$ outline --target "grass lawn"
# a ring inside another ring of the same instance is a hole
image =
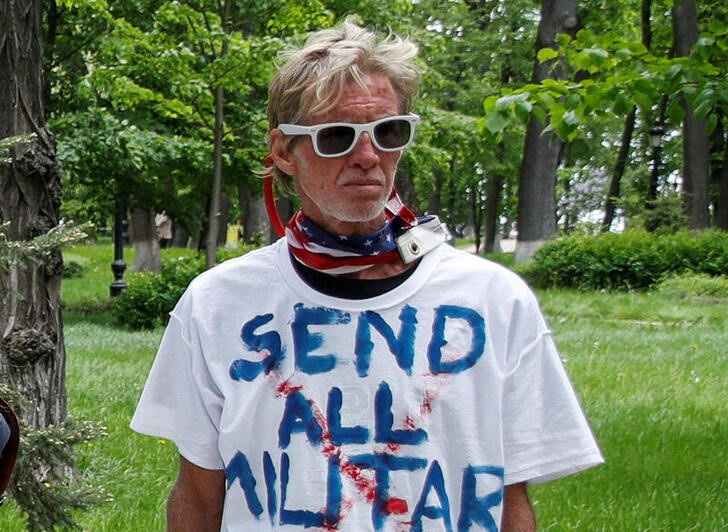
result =
[[[726,389],[728,370],[728,303],[725,299],[690,298],[654,293],[620,294],[547,291],[538,293],[571,377],[608,462],[604,466],[535,488],[531,491],[541,530],[607,530],[611,531],[728,530],[728,469],[725,450],[728,439],[728,395]],[[164,503],[176,471],[177,454],[172,444],[132,433],[127,427],[163,330],[131,332],[116,325],[109,312],[108,293],[112,249],[110,245],[70,247],[64,257],[87,267],[83,278],[65,280],[63,288],[69,411],[76,418],[102,421],[110,435],[79,450],[79,472],[110,493],[115,501],[77,514],[78,523],[87,531],[164,530]],[[23,530],[23,522],[12,500],[0,512],[0,530]]]

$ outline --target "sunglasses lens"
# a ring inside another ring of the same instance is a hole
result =
[[[391,119],[383,122],[377,125],[374,130],[374,135],[377,142],[383,149],[392,150],[396,150],[401,148],[407,144],[411,135],[411,126],[408,121],[401,119]]]
[[[322,129],[317,133],[316,140],[319,152],[325,155],[333,155],[345,152],[351,147],[355,137],[355,130],[347,126],[333,126]]]

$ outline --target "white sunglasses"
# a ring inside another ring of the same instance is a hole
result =
[[[366,132],[377,149],[386,152],[400,151],[413,143],[416,127],[420,120],[419,115],[411,114],[386,117],[366,124],[338,122],[306,126],[292,124],[279,124],[278,128],[284,135],[307,135],[311,137],[314,151],[319,157],[330,158],[342,156],[351,152],[356,145],[362,132]]]

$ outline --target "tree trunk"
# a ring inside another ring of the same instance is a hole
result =
[[[620,148],[611,180],[605,204],[605,214],[602,224],[602,231],[605,232],[609,231],[614,220],[617,202],[621,194],[621,180],[623,176],[628,158],[634,131],[636,120],[636,107],[633,107],[626,120],[622,135]],[[650,51],[652,42],[651,11],[652,0],[642,0],[641,5],[641,19],[642,43]]]
[[[430,214],[440,214],[442,211],[442,198],[441,196],[443,187],[444,179],[443,173],[440,169],[436,167],[433,172],[433,176],[434,180],[432,188],[428,197],[428,204],[427,209]]]
[[[396,172],[395,183],[399,194],[403,202],[407,205],[414,211],[418,213],[421,211],[417,198],[414,181],[410,173],[406,172],[401,169]]]
[[[133,206],[131,210],[130,233],[135,252],[134,262],[128,270],[139,272],[143,271],[152,272],[159,272],[161,269],[161,262],[160,247],[155,224],[155,212],[151,209]]]
[[[500,173],[495,172],[490,175],[487,184],[485,204],[484,235],[484,252],[489,253],[501,251],[495,247],[499,221],[501,193],[503,178]]]
[[[25,2],[5,1],[0,3],[0,139],[11,144],[0,152],[0,223],[8,222],[5,235],[9,241],[26,241],[47,232],[58,224],[61,193],[60,180],[53,136],[44,127],[42,96],[43,91],[41,26],[43,1]],[[62,423],[67,415],[65,383],[65,352],[62,327],[60,294],[62,258],[58,250],[41,263],[15,265],[0,269],[0,380],[19,392],[27,403],[15,406],[19,415],[30,427],[43,428]]]
[[[215,265],[220,223],[220,198],[222,191],[222,183],[224,128],[224,104],[225,98],[223,86],[217,86],[214,90],[215,111],[214,142],[213,180],[211,193],[206,242],[206,268],[211,268]],[[231,32],[232,0],[225,0],[221,19],[225,33]],[[224,39],[219,58],[224,58],[228,51],[228,42]]]
[[[518,238],[515,259],[517,263],[525,263],[529,261],[537,249],[549,238],[553,237],[557,232],[555,186],[557,169],[560,162],[564,143],[554,133],[545,131],[546,126],[533,118],[528,125],[524,147],[524,154],[519,177],[519,189],[517,222],[518,226]],[[576,0],[542,0],[541,5],[541,19],[539,23],[535,50],[555,46],[555,36],[560,33],[575,34],[578,26]],[[556,60],[543,63],[535,62],[532,80],[537,83],[549,78],[562,79],[563,73]]]
[[[724,162],[718,177],[717,185],[718,189],[718,196],[715,205],[715,215],[714,224],[716,228],[724,231],[728,231],[728,164],[726,164],[726,158]],[[724,153],[724,157],[728,157],[728,144]]]
[[[683,101],[683,106],[686,112],[683,124],[683,153],[684,207],[688,220],[688,224],[691,229],[706,229],[709,225],[709,138],[704,120],[698,120],[687,102]],[[677,0],[673,6],[672,11],[675,55],[679,57],[689,56],[691,47],[697,40],[699,35],[696,4],[694,0]]]
[[[210,268],[215,265],[218,236],[220,212],[220,200],[222,185],[223,125],[224,117],[223,113],[224,97],[224,88],[218,87],[214,90],[215,108],[214,145],[213,180],[209,207],[207,232],[206,241],[206,268]]]
[[[475,252],[479,254],[481,247],[482,211],[479,200],[480,192],[479,187],[474,187],[470,190],[469,199],[469,203],[474,240]]]
[[[719,126],[714,134],[714,138],[717,137],[714,143],[716,147],[716,156],[711,158],[714,161],[720,161],[720,163],[716,163],[712,171],[713,177],[713,183],[717,192],[714,204],[714,226],[719,229],[728,231],[728,143],[726,140],[725,128],[721,119]],[[717,156],[722,151],[722,157]]]
[[[243,224],[242,229],[242,241],[247,244],[257,242],[263,242],[270,229],[270,225],[267,214],[263,197],[253,197],[249,186],[243,185],[238,186],[238,204],[242,219]]]
[[[621,194],[621,180],[623,176],[628,158],[632,140],[636,118],[636,107],[633,107],[626,120],[621,139],[621,143],[614,170],[611,178],[608,192],[605,204],[605,213],[602,224],[602,231],[609,232],[616,213],[616,206]]]
[[[174,247],[185,248],[190,246],[190,234],[185,227],[180,224],[177,224],[174,230],[173,235],[171,246]]]

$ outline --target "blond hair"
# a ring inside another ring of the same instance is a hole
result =
[[[311,116],[326,112],[336,107],[346,84],[353,81],[364,87],[364,76],[374,74],[384,74],[392,84],[398,99],[399,113],[408,113],[418,89],[420,73],[414,61],[418,51],[416,44],[391,34],[379,41],[376,34],[359,26],[348,17],[340,26],[313,33],[301,49],[288,52],[282,55],[286,61],[270,83],[268,110],[269,129],[273,129],[282,123],[303,123]],[[274,166],[273,172],[286,191],[292,192],[292,178]]]

